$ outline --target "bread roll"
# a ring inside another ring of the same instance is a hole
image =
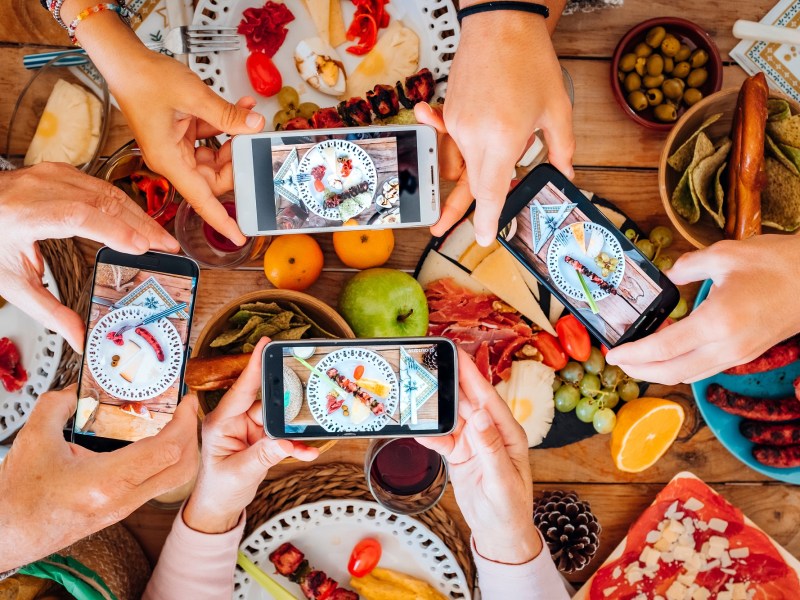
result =
[[[185,384],[193,390],[210,391],[230,388],[248,364],[252,354],[238,354],[236,355],[223,355],[214,357],[192,358],[188,361],[185,376]]]

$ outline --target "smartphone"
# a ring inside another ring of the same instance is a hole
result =
[[[274,438],[313,439],[436,436],[453,432],[457,416],[457,355],[455,345],[447,338],[405,338],[281,341],[268,344],[263,352],[263,421],[267,435]]]
[[[86,339],[78,387],[78,401],[72,429],[72,442],[96,451],[110,451],[159,432],[171,419],[180,400],[199,271],[197,263],[186,257],[154,252],[132,256],[103,247],[97,254],[87,317]]]
[[[423,125],[348,128],[286,131],[235,136],[232,146],[237,221],[243,233],[248,236],[335,231],[346,225],[356,229],[379,229],[430,226],[440,218],[438,174],[437,137],[434,128]]]
[[[673,283],[616,227],[561,172],[546,163],[535,168],[510,192],[500,218],[498,240],[504,246],[608,348],[643,337],[655,331],[679,302],[679,292]]]

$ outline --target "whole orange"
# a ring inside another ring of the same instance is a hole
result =
[[[348,267],[359,269],[378,267],[386,263],[390,257],[394,247],[394,236],[391,229],[383,230],[339,231],[333,233],[333,246],[338,257]],[[355,224],[348,221],[345,225]]]
[[[276,288],[300,291],[304,290],[314,283],[320,276],[324,260],[322,251],[318,243],[311,236],[303,234],[285,235],[275,237],[264,255],[264,271],[267,278]]]

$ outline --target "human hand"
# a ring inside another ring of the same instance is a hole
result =
[[[313,461],[319,454],[319,449],[285,439],[277,440],[266,437],[264,432],[260,397],[262,369],[262,351],[269,339],[263,337],[253,351],[250,361],[240,377],[214,410],[205,417],[202,430],[202,461],[196,485],[183,511],[184,522],[192,529],[206,533],[222,533],[235,527],[243,509],[252,501],[269,468],[290,456],[302,461]]]
[[[572,126],[572,106],[562,82],[562,73],[543,17],[513,11],[496,11],[468,16],[462,24],[460,41],[448,78],[447,100],[444,106],[444,121],[465,159],[470,189],[476,200],[475,227],[477,243],[487,246],[496,238],[499,217],[514,171],[515,164],[532,141],[536,129],[542,130],[549,149],[549,161],[569,178],[573,176],[572,160],[575,144]],[[435,232],[443,233],[457,221],[457,211],[449,212],[437,224]]]
[[[152,219],[122,191],[109,183],[87,175],[64,163],[42,163],[28,168],[0,173],[0,261],[0,295],[48,328],[62,335],[77,352],[82,351],[85,328],[84,319],[59,302],[43,285],[44,264],[37,242],[44,239],[78,236],[98,241],[120,252],[140,254],[152,249],[178,252],[178,242]]]
[[[800,314],[793,306],[800,294],[800,239],[793,236],[763,235],[740,241],[721,241],[705,249],[686,254],[679,259],[667,275],[677,286],[711,278],[714,283],[707,299],[687,317],[641,340],[623,345],[608,352],[606,361],[621,367],[627,374],[638,379],[672,385],[681,382],[690,383],[710,376],[732,366],[749,362],[777,343],[800,331]]]
[[[533,498],[527,439],[522,427],[516,422],[510,410],[491,385],[482,376],[468,355],[459,349],[459,376],[460,394],[458,423],[454,432],[448,436],[416,438],[419,443],[442,454],[448,460],[450,477],[459,507],[472,532],[477,551],[487,559],[510,564],[522,564],[535,558],[542,549],[541,540],[533,523]]]
[[[76,410],[77,399],[74,385],[64,390],[41,395],[27,423],[18,434],[8,455],[0,465],[0,489],[6,490],[0,499],[0,572],[32,562],[61,549],[88,535],[123,519],[145,502],[189,481],[197,470],[197,401],[189,395],[179,404],[171,421],[155,436],[143,439],[113,452],[97,453],[65,441],[62,428]]]

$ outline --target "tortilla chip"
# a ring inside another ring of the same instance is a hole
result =
[[[668,158],[668,164],[675,170],[679,172],[684,172],[688,167],[691,162],[694,155],[696,143],[700,133],[722,117],[724,113],[719,113],[709,116],[692,135]]]
[[[791,117],[791,110],[788,101],[781,98],[769,98],[767,102],[768,118],[768,122],[773,122],[782,120]]]
[[[694,168],[687,169],[692,197],[697,199],[705,210],[709,213],[717,225],[722,228],[725,222],[721,203],[714,202],[712,207],[712,199],[716,199],[712,185],[719,168],[725,162],[732,145],[730,139],[725,138],[717,150],[711,155],[699,161]]]
[[[767,157],[765,163],[767,178],[766,186],[762,193],[762,224],[779,230],[792,232],[800,228],[800,178],[794,177],[775,159]]]
[[[775,142],[798,148],[800,148],[800,115],[795,115],[778,121],[768,122],[766,127],[768,132]]]
[[[240,305],[240,310],[244,311],[248,311],[256,313],[261,313],[276,314],[282,312],[283,310],[277,303],[271,302],[269,303],[259,302],[249,303]]]
[[[242,328],[224,332],[218,336],[210,343],[210,347],[215,348],[219,348],[231,345],[243,339],[259,325],[263,321],[263,317],[259,316],[252,316]]]
[[[724,227],[725,221],[724,203],[725,195],[725,188],[722,182],[722,175],[728,163],[724,162],[717,171],[714,182],[714,189],[717,205],[720,209],[719,214],[721,221],[721,227]]]
[[[781,148],[792,148],[787,146],[777,144],[768,133],[765,136],[765,146],[766,154],[776,159],[788,170],[796,176],[800,176],[800,171],[798,171],[797,167],[788,154]]]
[[[252,353],[255,347],[254,345],[249,343],[246,343],[242,345],[242,349],[243,353],[248,354]]]
[[[295,304],[291,302],[285,302],[295,313],[303,318],[305,322],[311,325],[309,332],[311,337],[330,338],[335,338],[339,337],[323,328],[319,325],[305,313]]]
[[[255,345],[262,337],[267,336],[273,338],[277,334],[291,328],[291,322],[294,316],[292,312],[288,311],[284,311],[274,317],[268,321],[260,323],[247,338],[246,342]]]
[[[791,172],[797,176],[800,176],[800,149],[783,144],[778,144],[777,146],[790,164],[792,166],[787,166],[787,164],[781,161]]]
[[[696,223],[700,217],[700,211],[699,200],[696,194],[692,193],[690,185],[690,176],[692,171],[700,161],[714,154],[714,145],[705,133],[700,132],[697,137],[694,149],[692,161],[684,172],[677,186],[673,192],[671,204],[678,214],[685,219],[691,224]]]
[[[304,334],[308,331],[311,325],[307,324],[302,326],[289,329],[282,331],[272,336],[272,340],[298,340],[302,338]]]

